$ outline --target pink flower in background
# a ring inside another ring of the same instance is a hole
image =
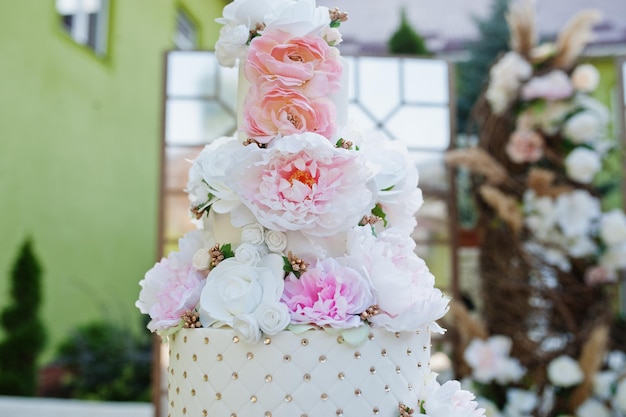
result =
[[[335,122],[336,108],[332,101],[324,97],[310,98],[297,90],[275,87],[267,83],[260,86],[252,85],[244,103],[243,116],[245,133],[249,136],[262,143],[268,143],[275,137],[307,132],[314,132],[330,139],[336,130]]]
[[[142,288],[136,305],[142,313],[147,314],[152,318],[147,327],[153,332],[176,326],[181,322],[181,316],[185,311],[194,309],[199,301],[201,292],[205,282],[204,275],[192,267],[190,263],[182,263],[176,253],[171,253],[168,257],[163,259],[145,274],[145,278],[140,283]]]
[[[259,84],[265,82],[272,82],[287,88],[299,88],[307,97],[320,97],[329,95],[339,90],[343,68],[339,59],[339,55],[335,48],[331,48],[324,39],[318,36],[293,37],[287,32],[277,30],[272,32],[264,31],[263,35],[254,39],[251,43],[244,69],[247,79],[253,84]]]
[[[334,147],[325,137],[313,133],[288,136],[273,141],[273,145],[267,149],[260,149],[255,146],[246,146],[242,159],[230,176],[231,185],[254,215],[259,223],[269,229],[281,231],[298,231],[313,236],[332,236],[357,224],[372,208],[374,196],[372,174],[363,162],[358,152]]]
[[[367,280],[359,273],[353,269],[343,266],[336,260],[332,258],[328,258],[322,261],[318,261],[315,266],[310,268],[298,278],[291,274],[286,278],[282,301],[286,303],[291,313],[291,323],[306,324],[312,323],[321,326],[330,326],[334,328],[351,328],[360,326],[362,322],[359,315],[373,304],[373,297]]]
[[[477,381],[483,383],[488,383],[495,381],[501,384],[519,381],[525,373],[525,370],[517,359],[510,357],[510,353],[512,342],[510,338],[502,335],[495,335],[486,340],[474,339],[468,346],[464,352],[463,356],[465,360],[472,369],[472,377]]]
[[[424,410],[424,414],[417,414],[421,416],[436,417],[481,417],[485,415],[485,409],[478,408],[478,404],[475,400],[475,396],[469,391],[462,389],[459,381],[453,380],[448,381],[441,385],[437,381],[434,375],[430,380],[426,381],[423,388],[418,392],[419,404]]]
[[[543,156],[544,146],[544,140],[542,136],[533,130],[516,130],[510,137],[506,148],[506,152],[512,162],[519,163],[532,163],[538,161]]]
[[[532,78],[531,80],[522,87],[521,94],[522,99],[526,100],[530,100],[542,98],[551,101],[561,100],[571,97],[574,92],[574,88],[569,78],[565,72],[561,70],[554,70],[545,75]]]

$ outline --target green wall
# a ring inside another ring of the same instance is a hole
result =
[[[1,4],[0,12],[0,310],[8,303],[9,275],[19,247],[26,237],[32,237],[35,249],[43,268],[44,302],[42,315],[49,332],[47,359],[61,338],[78,325],[101,319],[127,324],[139,330],[142,317],[134,306],[139,290],[138,282],[155,261],[157,240],[161,113],[164,51],[172,48],[177,7],[184,7],[200,27],[200,45],[204,50],[212,47],[219,29],[214,22],[225,2],[216,0],[110,0],[109,51],[105,58],[98,58],[87,48],[77,45],[61,28],[52,0],[20,0]]]

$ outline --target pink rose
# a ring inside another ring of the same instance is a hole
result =
[[[292,38],[289,33],[280,30],[276,30],[271,32],[265,31],[262,36],[256,38],[251,42],[245,66],[245,73],[248,80],[253,84],[259,84],[265,81],[277,83],[281,87],[293,88],[298,86],[307,97],[318,97],[327,96],[339,90],[343,68],[339,59],[339,55],[335,48],[331,48],[324,39],[318,36],[309,36]]]
[[[333,102],[325,97],[311,98],[296,90],[273,86],[268,83],[258,86],[252,85],[244,103],[244,130],[247,135],[262,143],[268,143],[275,137],[307,132],[314,132],[330,139],[336,130],[335,120],[336,116],[336,108]]]
[[[145,274],[145,278],[140,283],[142,289],[136,305],[142,313],[149,314],[151,320],[147,327],[153,332],[177,326],[181,320],[181,316],[185,311],[194,309],[200,300],[200,295],[205,282],[204,275],[192,267],[190,263],[182,262],[178,253],[173,253],[163,259]]]
[[[367,280],[354,269],[343,266],[336,260],[332,258],[328,258],[322,261],[318,261],[314,267],[310,268],[297,279],[292,273],[286,278],[282,300],[290,310],[292,323],[307,324],[311,323],[321,326],[329,326],[335,328],[351,328],[361,326],[360,314],[373,304],[373,297]]]
[[[516,163],[532,163],[538,161],[543,156],[544,144],[544,140],[542,136],[536,132],[531,130],[517,130],[513,132],[505,149],[507,154],[511,160]]]
[[[555,70],[545,75],[534,77],[522,87],[521,94],[522,99],[527,100],[531,100],[540,98],[552,101],[561,100],[570,97],[574,92],[574,88],[567,74],[560,70]]]
[[[585,272],[584,278],[585,282],[588,286],[593,286],[608,283],[615,282],[615,274],[603,265],[599,265],[588,268]]]

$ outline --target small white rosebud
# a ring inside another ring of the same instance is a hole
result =
[[[206,271],[210,269],[212,259],[209,252],[206,248],[202,248],[197,250],[192,259],[192,264],[193,268],[199,271]]]
[[[287,237],[285,233],[278,231],[272,230],[268,230],[265,235],[265,242],[267,246],[270,251],[278,253],[282,252],[286,249],[287,245]]]

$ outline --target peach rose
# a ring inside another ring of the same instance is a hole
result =
[[[253,85],[244,103],[244,131],[250,137],[262,143],[269,143],[274,137],[309,132],[314,132],[330,139],[336,130],[335,121],[336,109],[334,103],[326,97],[310,98],[297,90],[277,87],[267,83],[257,86]]]
[[[544,142],[543,137],[535,131],[529,130],[516,130],[512,134],[506,147],[506,153],[513,162],[517,163],[536,162],[543,156]]]
[[[293,37],[287,32],[278,30],[271,32],[264,31],[263,35],[252,40],[245,65],[245,73],[247,78],[251,83],[256,84],[266,81],[278,83],[280,87],[299,88],[309,97],[317,97],[326,96],[339,90],[341,86],[340,82],[343,70],[337,50],[329,46],[325,40],[318,36]]]

